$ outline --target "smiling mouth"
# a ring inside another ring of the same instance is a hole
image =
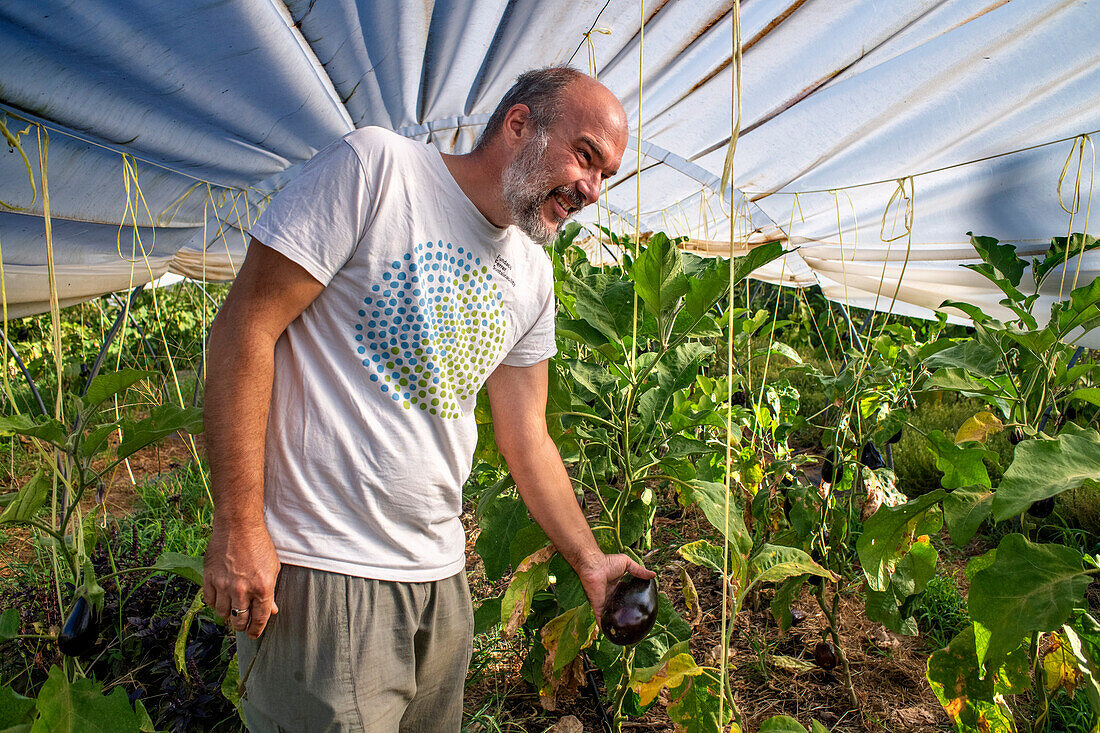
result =
[[[566,189],[559,187],[551,192],[548,198],[551,198],[564,213],[564,217],[568,217],[580,210],[583,206],[583,202],[577,200],[579,195]]]

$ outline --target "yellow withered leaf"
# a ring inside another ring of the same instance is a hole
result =
[[[685,678],[699,675],[704,671],[688,653],[681,653],[665,661],[650,678],[644,681],[630,681],[630,687],[640,695],[640,705],[644,707],[649,704],[655,699],[662,689],[667,688],[673,689],[682,684]]]
[[[1052,645],[1043,657],[1043,662],[1045,685],[1048,691],[1052,693],[1060,687],[1064,687],[1071,698],[1074,696],[1075,691],[1081,680],[1082,674],[1078,668],[1072,649],[1059,634],[1054,634]]]
[[[1004,426],[1000,419],[988,411],[981,411],[966,420],[959,429],[955,438],[955,444],[973,441],[985,443],[989,435],[1002,431]]]

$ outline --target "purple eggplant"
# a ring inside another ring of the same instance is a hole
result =
[[[636,644],[648,634],[656,621],[658,605],[658,598],[656,578],[642,579],[628,573],[621,578],[611,592],[604,606],[601,617],[601,626],[604,632],[613,643],[623,646]]]

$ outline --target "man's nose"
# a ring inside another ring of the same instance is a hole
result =
[[[593,172],[579,180],[576,187],[578,192],[584,199],[585,205],[591,204],[597,200],[600,194],[601,180],[598,170]]]

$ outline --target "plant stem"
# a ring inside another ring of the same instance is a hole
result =
[[[839,601],[839,585],[835,588],[830,610],[824,599],[824,588],[827,583],[823,582],[814,592],[819,604],[828,621],[828,628],[829,634],[832,639],[843,674],[844,683],[849,696],[853,711],[862,713],[860,704],[854,690],[848,661],[837,630],[837,621]]]
[[[630,687],[630,680],[632,676],[633,662],[635,650],[633,646],[625,648],[623,652],[623,675],[612,708],[612,730],[616,733],[621,733],[623,720],[622,707]]]
[[[1031,638],[1030,649],[1032,672],[1039,707],[1039,711],[1032,729],[1035,733],[1039,733],[1046,729],[1046,723],[1049,707],[1045,682],[1043,675],[1042,659],[1039,650],[1040,632],[1034,631]]]

